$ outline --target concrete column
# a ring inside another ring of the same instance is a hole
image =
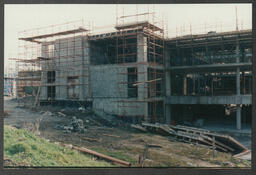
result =
[[[240,95],[240,67],[237,67],[236,74],[236,91],[237,93],[235,94]],[[239,63],[240,62],[239,51],[240,47],[239,49],[239,44],[237,40],[236,45],[236,63]]]
[[[193,77],[193,95],[195,95],[196,94],[195,89],[195,84],[196,74],[194,72]]]
[[[240,105],[237,106],[236,115],[236,126],[238,130],[241,130],[241,109]]]
[[[137,68],[138,74],[138,82],[146,82],[148,79],[148,69],[147,71],[148,66],[145,64],[143,63],[147,62],[147,38],[142,34],[138,34],[137,37],[137,60],[138,64]],[[148,87],[147,83],[143,83],[139,85],[138,86],[138,100],[141,101],[145,101],[148,97]],[[148,114],[148,102],[145,102],[140,104],[143,104],[144,116],[145,121],[147,122],[149,121]]]
[[[238,67],[236,71],[236,95],[240,95],[240,68]]]
[[[166,69],[165,74],[165,81],[166,89],[165,87],[166,95],[166,96],[170,96],[171,94],[171,73],[172,72],[168,71],[168,67],[170,67],[170,59],[168,51],[165,51],[165,65]]]
[[[187,81],[186,74],[184,75],[183,84],[183,95],[186,96],[187,94]]]
[[[237,105],[236,116],[236,126],[239,131],[241,128],[241,109],[240,104]],[[240,69],[241,68],[237,67],[236,72],[236,95],[239,96],[240,94]],[[240,47],[239,49],[239,43],[237,39],[236,46],[236,63],[239,63],[240,62],[239,51]]]
[[[171,123],[171,105],[167,105],[166,103],[165,108],[165,112],[166,124],[170,125]]]
[[[171,94],[171,72],[166,70],[169,70],[167,69],[170,65],[170,58],[169,51],[167,50],[165,50],[165,68],[166,66],[165,73],[165,87],[166,85],[165,91],[166,97],[170,96]],[[165,104],[165,112],[166,124],[170,124],[171,120],[171,105],[169,105]]]

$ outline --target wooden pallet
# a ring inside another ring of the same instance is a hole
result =
[[[247,148],[232,137],[227,135],[223,135],[216,133],[212,132],[208,130],[192,127],[183,126],[179,125],[175,126],[163,124],[155,123],[156,124],[148,123],[142,123],[142,127],[145,128],[149,131],[154,131],[160,133],[164,133],[168,135],[177,140],[182,141],[188,143],[196,144],[200,144],[209,147],[209,148],[224,152],[229,152],[233,154],[238,154],[245,151],[249,151],[248,150]]]

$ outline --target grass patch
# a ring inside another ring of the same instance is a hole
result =
[[[114,166],[114,165],[102,160],[93,160],[93,157],[89,155],[85,155],[74,150],[69,149],[53,143],[51,143],[43,139],[24,130],[16,129],[9,126],[4,126],[4,157],[8,157],[10,159],[14,162],[16,166],[22,165],[35,166],[78,166],[87,167],[91,166],[96,167],[105,167]]]
[[[120,151],[109,151],[104,149],[100,147],[96,147],[98,148],[94,148],[94,150],[100,153],[116,158],[122,160],[127,161],[133,164],[139,163],[138,162],[138,161],[127,154],[126,154],[123,152],[119,150]]]
[[[6,150],[12,155],[25,152],[29,152],[29,147],[23,143],[16,143],[18,144],[14,144],[7,148]]]
[[[202,160],[200,161],[205,161],[212,164],[221,166],[222,167],[249,167],[251,166],[251,162],[249,161],[237,158],[234,158],[230,153],[226,153],[217,151],[213,154],[213,151],[214,150],[201,147],[197,147],[193,145],[185,145],[188,147],[180,147],[181,149],[181,151],[176,154],[182,156],[187,156],[188,158]]]

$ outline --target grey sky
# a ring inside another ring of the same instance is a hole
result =
[[[118,9],[118,16],[123,15],[123,8],[125,16],[137,13],[135,12],[142,13],[147,12],[149,7],[151,12],[154,8],[157,17],[163,17],[168,20],[168,35],[173,36],[190,32],[190,24],[192,27],[192,33],[202,33],[206,31],[222,31],[235,30],[235,24],[236,20],[235,11],[235,7],[237,6],[239,24],[239,28],[243,27],[245,29],[251,28],[252,18],[252,11],[251,4],[224,4],[220,5],[216,4],[208,4],[178,5],[174,4],[152,5],[126,5],[88,5],[83,5],[5,5],[5,24],[4,28],[5,36],[4,40],[5,44],[5,69],[7,66],[7,59],[10,57],[17,57],[18,51],[18,32],[28,29],[63,23],[70,21],[83,19],[86,21],[93,21],[93,25],[97,28],[97,26],[114,26],[116,23],[116,9]]]

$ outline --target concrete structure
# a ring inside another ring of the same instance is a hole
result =
[[[23,60],[24,64],[20,65],[20,69],[27,69],[28,64],[40,63],[38,67],[41,71],[40,82],[35,100],[42,105],[47,104],[64,104],[89,107],[101,115],[108,114],[119,116],[133,122],[137,122],[144,120],[151,122],[165,122],[164,115],[164,86],[163,88],[164,79],[163,75],[164,71],[164,45],[163,30],[152,24],[146,21],[134,24],[116,26],[116,31],[111,33],[106,33],[98,35],[89,35],[86,29],[82,28],[59,32],[29,37],[23,37],[19,39],[40,44],[40,55],[35,59]],[[30,81],[20,80],[20,87],[24,82],[27,86]],[[22,70],[18,72],[30,72]],[[34,79],[38,77],[32,76]]]
[[[74,102],[79,106],[91,107],[101,115],[108,114],[129,118],[131,122],[138,122],[142,120],[150,122],[173,123],[181,123],[185,121],[193,122],[204,117],[215,120],[216,110],[221,117],[225,118],[227,110],[235,107],[236,115],[235,119],[237,129],[241,129],[241,121],[250,122],[250,107],[252,102],[251,95],[251,37],[251,31],[240,31],[200,35],[194,35],[168,39],[162,37],[163,30],[147,22],[117,26],[115,32],[96,35],[86,34],[86,30],[82,28],[65,32],[24,38],[19,38],[26,41],[40,43],[41,54],[36,60],[40,62],[41,78],[38,99],[41,104]],[[75,35],[45,41],[41,39],[61,35]],[[206,114],[205,109],[210,110]]]
[[[165,59],[170,61],[166,67],[166,98],[165,102],[166,106],[166,116],[168,116],[168,122],[172,120],[176,121],[183,117],[181,120],[194,121],[197,119],[218,120],[220,124],[228,115],[224,112],[230,109],[235,112],[235,118],[231,117],[236,121],[236,128],[241,130],[241,121],[248,123],[251,121],[251,110],[252,98],[250,94],[252,93],[251,84],[252,80],[251,73],[252,44],[251,40],[252,38],[250,29],[245,31],[239,31],[220,33],[211,33],[203,35],[194,35],[177,38],[173,38],[166,41],[168,55]],[[209,110],[206,113],[205,109]]]

